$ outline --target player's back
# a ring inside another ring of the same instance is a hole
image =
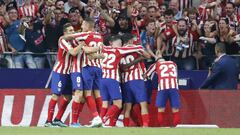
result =
[[[144,79],[142,75],[143,75],[143,74],[146,70],[145,65],[143,61],[142,61],[138,63],[133,65],[127,69],[125,69],[122,71],[121,72],[122,80],[123,82],[127,82],[133,80],[142,80]],[[129,54],[128,54],[124,56],[121,60],[120,64],[124,65],[127,64],[131,63],[132,62],[141,56],[140,55],[140,54],[136,52],[134,52]]]
[[[159,90],[174,89],[178,89],[177,78],[177,65],[172,61],[158,61],[156,64],[156,72],[158,76]]]
[[[101,63],[103,72],[103,78],[117,79],[115,80],[119,81],[119,69],[118,65],[120,61],[121,57],[120,53],[119,53],[118,49],[113,48],[104,46],[102,52],[104,56],[104,58]]]

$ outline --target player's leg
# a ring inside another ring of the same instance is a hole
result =
[[[81,102],[83,99],[83,83],[81,73],[75,72],[77,73],[72,73],[71,76],[72,84],[74,95],[72,105],[72,121],[70,126],[73,127],[81,127],[80,122],[79,124],[78,119],[80,111],[80,110],[83,106]]]
[[[100,87],[100,81],[102,78],[102,69],[95,67],[95,76],[93,84],[93,89],[96,105],[96,107],[99,114],[100,114],[101,109],[102,105],[102,99],[100,93],[100,89],[99,91]]]
[[[117,121],[118,117],[120,114],[122,110],[122,95],[120,86],[118,81],[111,79],[105,79],[109,81],[108,82],[107,89],[110,96],[113,101],[113,105],[109,108],[103,120],[105,122],[109,119],[111,120],[112,118],[113,121],[110,126],[115,126],[114,122],[115,123]],[[110,84],[112,85],[109,85]]]
[[[100,90],[94,90],[93,93],[94,91],[94,95],[96,104],[97,110],[99,114],[101,113],[102,103],[102,98],[100,94]]]
[[[64,88],[63,90],[62,88],[62,93],[60,93],[64,96],[60,99],[58,112],[53,122],[53,126],[54,125],[61,127],[67,127],[67,125],[62,122],[61,119],[67,107],[67,106],[71,100],[72,98],[72,86],[71,82],[70,75],[65,75],[64,79],[62,79],[66,84]]]
[[[148,111],[147,96],[147,91],[145,86],[145,82],[142,80],[135,80],[128,82],[130,83],[130,87],[135,99],[137,103],[139,103],[141,107],[141,115],[143,123],[144,128],[145,127],[148,127],[149,123],[149,115]]]
[[[123,108],[124,112],[124,117],[123,121],[124,127],[129,127],[130,115],[130,114],[132,107],[132,103],[124,103],[124,110]]]
[[[172,89],[168,91],[170,92],[169,93],[170,103],[172,108],[173,118],[173,125],[176,126],[179,124],[180,124],[181,120],[179,111],[180,105],[180,98],[179,91],[176,89]]]
[[[128,127],[129,125],[131,110],[132,109],[133,97],[132,92],[131,92],[127,81],[126,83],[124,83],[121,85],[122,87],[121,86],[122,90],[122,97],[124,104],[124,109],[123,107],[124,113],[124,117],[123,121],[124,127]]]
[[[162,125],[163,127],[164,115],[166,104],[168,97],[168,90],[159,90],[157,94],[156,101],[156,105],[158,108],[158,121],[161,127]]]
[[[59,74],[60,73],[53,72],[52,77],[51,88],[52,96],[49,103],[48,108],[48,113],[47,120],[44,126],[46,127],[50,127],[53,126],[52,123],[55,107],[57,103],[58,98],[61,94],[61,91],[64,89],[65,85],[64,79],[63,75]]]
[[[87,104],[93,116],[95,117],[99,116],[99,115],[96,108],[96,104],[94,99],[92,95],[93,85],[95,76],[94,75],[94,67],[86,66],[87,67],[83,67],[82,72],[83,86],[84,92],[84,96]]]

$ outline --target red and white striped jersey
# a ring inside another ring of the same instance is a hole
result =
[[[102,68],[103,74],[102,78],[106,78],[113,79],[119,81],[120,81],[119,70],[119,64],[121,59],[124,54],[126,54],[134,52],[138,52],[143,51],[142,46],[132,46],[127,47],[113,48],[109,46],[104,46],[102,52],[103,53],[105,57],[102,61]]]
[[[71,54],[69,52],[70,49],[75,48],[73,47],[77,45],[72,45],[76,42],[69,41],[63,40],[65,39],[60,38],[58,42],[58,53],[57,55],[58,59],[56,64],[54,65],[53,70],[54,71],[61,74],[69,74],[71,70],[72,62],[72,58],[73,58]]]
[[[23,16],[36,17],[37,16],[38,10],[38,5],[34,4],[30,4],[32,5],[24,5],[20,7],[19,8],[19,14],[20,18],[25,17]]]
[[[183,47],[182,50],[178,50],[177,47],[179,43],[180,45],[180,38],[177,36],[173,37],[172,42],[172,48],[173,52],[172,56],[176,58],[185,58],[193,55],[194,49],[194,45],[193,36],[188,30],[185,35],[186,38],[188,38],[188,42],[187,43],[188,47]]]
[[[80,52],[82,53],[79,53],[75,56],[71,56],[73,57],[72,60],[72,67],[71,71],[72,73],[76,72],[80,73],[82,69],[83,55],[85,53]],[[78,44],[76,40],[72,40],[72,44],[74,48],[77,46],[78,46]]]
[[[125,70],[121,72],[122,82],[123,83],[134,80],[144,80],[143,75],[146,71],[146,69],[145,65],[143,61],[142,61],[138,63],[134,65],[133,65],[126,70]],[[137,58],[141,56],[142,55],[136,52],[135,52],[127,55],[126,55],[121,59],[120,64],[124,65],[127,64],[131,63],[132,62],[137,59]]]
[[[147,76],[151,76],[152,73],[156,72],[158,76],[158,90],[163,90],[174,89],[178,89],[177,76],[177,65],[172,61],[161,61],[163,62],[158,61],[150,66],[146,73]]]
[[[100,33],[96,32],[82,32],[74,34],[74,38],[75,36],[76,40],[80,41],[81,40],[85,41],[86,46],[93,47],[98,47],[102,45],[103,41],[103,39]],[[83,56],[83,60],[82,58],[83,62],[82,67],[84,67],[88,65],[89,66],[93,66],[101,68],[100,61],[102,60],[98,59],[94,59],[92,60],[88,59],[87,53],[86,55],[84,52]]]

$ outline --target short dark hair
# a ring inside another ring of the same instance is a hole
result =
[[[169,17],[170,15],[174,16],[174,11],[172,9],[168,9],[164,12],[164,16],[168,15]]]
[[[67,23],[63,25],[63,31],[65,32],[66,31],[68,27],[72,26],[72,24],[71,23]]]
[[[217,49],[217,51],[219,51],[221,53],[226,53],[226,47],[225,43],[221,42],[220,42],[216,44],[215,49]]]
[[[124,44],[128,43],[130,40],[134,38],[134,35],[130,33],[127,33],[123,34],[121,38],[123,43]]]
[[[81,13],[78,7],[73,7],[69,10],[69,14],[72,13],[78,12],[80,15]]]
[[[154,8],[156,10],[158,9],[154,6],[149,6],[148,8],[147,6],[147,11],[152,8]]]
[[[234,3],[229,1],[230,2],[225,3],[227,4],[225,5],[230,4],[234,7],[232,8],[235,8],[235,4]]]

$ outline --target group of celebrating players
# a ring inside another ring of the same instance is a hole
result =
[[[159,52],[155,63],[146,70],[144,63],[144,59],[150,58],[150,55],[145,51],[141,45],[133,45],[133,36],[129,34],[111,36],[108,41],[104,46],[102,36],[98,33],[94,31],[94,20],[87,18],[82,22],[82,32],[75,32],[71,24],[68,23],[63,26],[64,35],[59,39],[58,60],[53,69],[52,74],[52,81],[51,85],[52,97],[49,103],[47,120],[44,126],[49,127],[59,126],[60,127],[66,127],[67,125],[62,122],[61,119],[71,99],[73,100],[72,105],[71,120],[70,127],[83,127],[79,122],[79,115],[81,112],[85,103],[86,103],[93,116],[91,124],[86,127],[101,127],[116,126],[116,122],[120,114],[123,112],[124,116],[123,122],[125,127],[129,126],[130,117],[138,126],[149,127],[149,118],[148,105],[151,91],[152,90],[146,87],[149,81],[146,80],[155,74],[158,76],[158,91],[156,101],[156,105],[158,108],[158,119],[160,126],[163,122],[163,115],[167,100],[169,99],[170,101],[173,113],[173,125],[175,126],[180,123],[180,116],[179,111],[180,103],[180,99],[178,91],[177,76],[177,67],[175,63],[171,61],[165,61]],[[61,95],[64,97],[59,100],[59,109],[55,118],[53,120],[54,109],[57,103],[58,99]],[[135,110],[133,114],[133,106]]]

